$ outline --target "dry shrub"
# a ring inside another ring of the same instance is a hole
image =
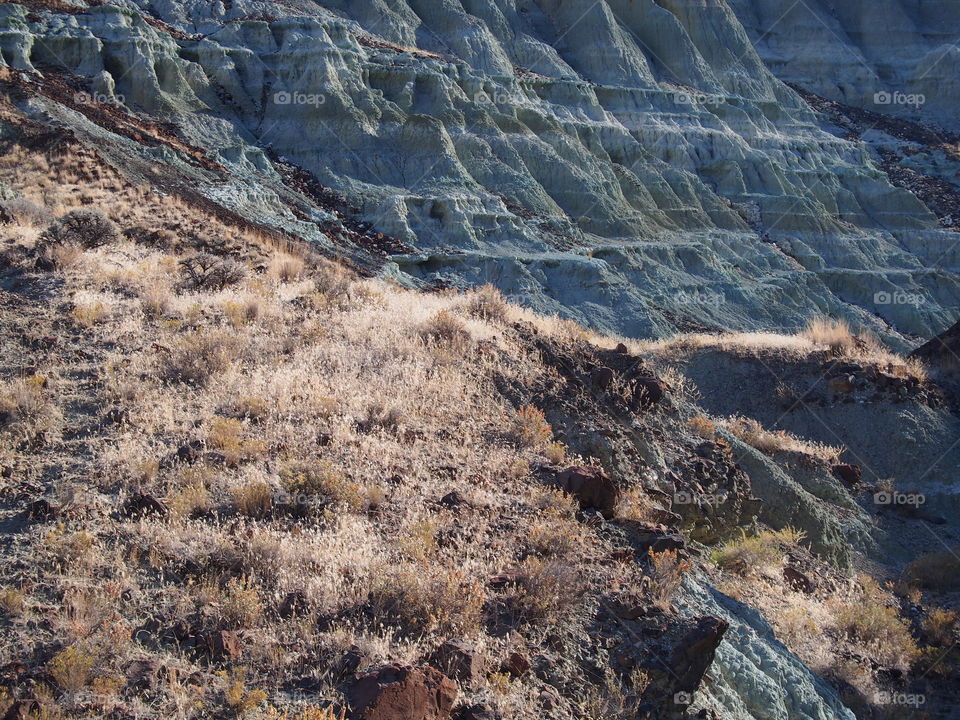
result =
[[[956,641],[957,633],[960,628],[960,621],[956,612],[940,608],[935,608],[923,619],[922,629],[932,644],[944,647],[951,647]]]
[[[262,313],[261,302],[255,298],[250,298],[242,302],[233,300],[225,302],[223,306],[224,315],[228,323],[234,328],[239,328],[249,323],[254,322],[260,317]]]
[[[222,258],[206,252],[198,252],[181,260],[180,265],[183,276],[182,283],[184,287],[195,290],[218,291],[241,282],[246,276],[246,271],[243,265],[230,258]]]
[[[645,580],[645,591],[652,602],[658,607],[665,611],[669,610],[674,595],[682,583],[683,575],[692,568],[691,562],[680,557],[676,550],[666,550],[659,553],[653,552],[649,554],[649,567],[648,574]]]
[[[94,665],[96,661],[93,655],[76,645],[72,645],[57,653],[50,662],[49,670],[51,675],[59,688],[69,694],[77,693],[87,687],[91,679]]]
[[[538,555],[554,557],[565,557],[571,555],[585,546],[586,542],[586,532],[580,523],[551,513],[547,513],[545,518],[534,522],[528,527],[526,539],[531,550]]]
[[[171,301],[170,292],[166,289],[153,286],[147,289],[141,294],[141,307],[145,317],[152,320],[157,320],[169,314],[171,306]]]
[[[269,483],[261,481],[254,481],[232,489],[231,494],[235,508],[241,514],[252,518],[262,517],[269,514],[273,508],[274,492]]]
[[[246,437],[246,429],[243,423],[234,418],[215,417],[211,422],[207,438],[208,444],[223,455],[226,463],[230,467],[236,467],[242,463],[257,459],[263,456],[266,451],[266,444],[258,439],[254,439]]]
[[[438,312],[426,321],[421,329],[421,336],[430,342],[442,347],[457,348],[465,348],[471,340],[471,336],[463,321],[459,318],[449,309],[445,309]]]
[[[0,223],[10,223],[37,227],[49,225],[53,218],[51,213],[45,208],[38,205],[26,198],[18,197],[0,201]]]
[[[768,567],[781,565],[785,558],[786,548],[798,546],[805,538],[804,532],[791,528],[778,531],[765,530],[754,536],[749,537],[743,532],[741,539],[728,542],[713,552],[710,558],[720,567],[744,576],[750,576]]]
[[[256,588],[248,578],[229,578],[226,586],[220,594],[218,605],[220,609],[221,618],[228,627],[239,629],[248,629],[256,626],[262,620],[264,608]]]
[[[482,583],[469,578],[460,570],[450,570],[437,564],[405,563],[377,574],[369,596],[369,603],[375,622],[399,624],[403,629],[414,632],[435,631],[442,634],[470,635],[477,632],[481,625],[486,597]]]
[[[183,487],[171,494],[167,499],[167,503],[174,517],[183,519],[207,513],[212,509],[212,504],[209,490],[202,484],[192,484]],[[245,509],[252,506],[244,504]]]
[[[94,210],[74,210],[57,219],[41,236],[41,243],[51,245],[71,245],[89,249],[98,247],[115,242],[120,237],[115,224],[101,212]]]
[[[544,413],[533,405],[525,405],[517,409],[512,419],[511,436],[520,446],[526,448],[539,447],[549,442],[552,438],[553,434],[551,425],[547,422]]]
[[[687,424],[694,433],[707,440],[714,440],[716,437],[716,427],[713,421],[703,415],[697,415],[687,421]]]
[[[508,303],[496,287],[488,283],[471,292],[465,304],[465,309],[468,314],[490,322],[501,322],[506,318],[508,311]]]
[[[316,267],[313,273],[314,291],[324,298],[328,306],[335,306],[344,307],[350,304],[354,276],[349,270],[339,263],[333,263],[324,261]]]
[[[906,585],[937,590],[952,590],[960,587],[960,547],[955,548],[922,555],[908,565],[903,571],[902,580]]]
[[[293,504],[303,507],[322,507],[331,506],[351,512],[357,512],[363,509],[368,502],[367,492],[363,486],[351,480],[347,476],[328,461],[322,461],[311,465],[298,465],[284,470],[281,475],[284,486]]]
[[[0,430],[8,426],[11,430],[29,433],[43,432],[51,430],[59,417],[59,412],[49,396],[47,378],[35,375],[0,386]]]
[[[10,616],[19,616],[23,614],[26,606],[26,598],[23,592],[12,588],[0,590],[0,609],[6,614]]]
[[[303,276],[305,269],[305,262],[300,258],[286,254],[279,254],[273,258],[270,268],[271,275],[281,282],[287,283],[297,281]]]
[[[919,649],[910,632],[909,623],[900,617],[898,609],[891,605],[893,601],[872,578],[861,574],[858,579],[862,589],[857,596],[848,601],[835,602],[834,615],[837,628],[851,639],[863,644],[881,662],[907,671],[919,657]]]
[[[549,443],[544,449],[544,456],[550,464],[555,466],[567,464],[567,452],[568,448],[562,443]]]
[[[104,321],[108,316],[108,311],[103,302],[96,302],[79,304],[75,306],[71,314],[75,323],[81,327],[85,328],[89,328]]]
[[[821,317],[811,319],[799,336],[807,339],[817,346],[826,346],[833,354],[840,355],[855,348],[856,340],[846,320]]]
[[[233,338],[223,333],[207,331],[193,331],[184,335],[165,355],[162,368],[162,375],[165,380],[196,386],[206,385],[211,378],[227,370],[230,366],[236,350],[236,343]]]
[[[227,706],[237,717],[245,716],[263,704],[269,697],[267,693],[260,689],[248,689],[243,671],[235,667],[229,674],[224,692],[224,699]]]
[[[770,455],[779,452],[794,452],[814,457],[829,463],[836,462],[842,452],[842,448],[835,447],[801,439],[783,430],[769,431],[765,429],[755,419],[736,416],[722,421],[721,426],[747,444],[764,453]]]
[[[582,577],[576,567],[565,560],[547,559],[528,557],[521,566],[518,576],[519,582],[511,597],[507,598],[508,606],[519,621],[531,623],[550,621],[570,609],[579,601],[585,590]]]

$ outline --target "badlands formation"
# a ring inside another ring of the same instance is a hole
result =
[[[960,9],[949,0],[117,0],[0,0],[0,440],[0,608],[4,632],[0,701],[5,717],[264,717],[273,720],[488,720],[494,718],[720,718],[734,720],[956,718],[958,533],[956,344],[960,288]],[[54,247],[74,209],[105,237]],[[309,484],[339,498],[320,509],[292,500]]]
[[[766,0],[440,1],[343,0],[326,2],[120,0],[81,12],[45,13],[42,2],[0,6],[0,51],[4,65],[26,74],[44,67],[82,79],[81,94],[168,125],[212,162],[200,167],[162,146],[147,148],[86,123],[91,107],[37,92],[24,104],[31,112],[95,140],[118,165],[163,163],[174,167],[215,204],[358,260],[411,286],[465,287],[490,282],[522,305],[630,336],[662,336],[680,329],[796,329],[813,313],[849,318],[902,348],[947,329],[960,302],[952,205],[934,207],[890,177],[894,169],[941,181],[951,202],[957,178],[956,115],[960,20],[950,1],[849,2]],[[845,127],[814,111],[802,91],[867,112]],[[328,200],[290,182],[293,168],[307,172],[342,202],[333,214]],[[360,225],[360,236],[338,231],[340,207]],[[940,128],[930,134],[884,122],[892,117]]]

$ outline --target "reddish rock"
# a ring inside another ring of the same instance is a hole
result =
[[[615,379],[615,373],[610,367],[598,367],[591,374],[591,382],[594,387],[602,390],[606,390],[612,386]]]
[[[831,470],[834,476],[849,486],[855,486],[860,484],[862,480],[862,470],[858,465],[848,464],[838,464],[833,466]]]
[[[347,695],[351,709],[351,717],[355,720],[442,720],[449,717],[458,692],[454,682],[432,667],[416,668],[395,663],[376,671],[372,671],[359,677],[349,689]]]
[[[445,642],[435,651],[430,660],[431,664],[449,677],[460,681],[471,686],[475,686],[483,679],[487,663],[485,656],[474,647],[460,639],[450,639]]]
[[[788,586],[796,591],[811,594],[816,590],[816,583],[808,576],[802,572],[790,566],[785,566],[783,570],[783,577]]]
[[[30,699],[31,700],[20,700],[13,703],[3,717],[3,720],[30,720],[28,719],[39,717],[41,712],[41,707],[38,701]]]
[[[574,496],[579,502],[582,508],[594,508],[605,514],[611,513],[616,505],[619,498],[619,490],[609,477],[599,468],[584,466],[573,466],[563,471],[557,475],[555,482],[558,487]]]
[[[627,346],[623,343],[619,343],[616,347],[615,352],[624,355],[629,354],[629,350]]]
[[[503,662],[501,666],[502,671],[507,673],[512,676],[518,678],[523,676],[530,670],[531,664],[528,658],[519,652],[514,651],[510,653]]]
[[[229,631],[215,631],[205,634],[198,638],[197,647],[212,658],[221,660],[225,659],[234,660],[239,659],[243,653],[242,644],[237,633]]]
[[[132,496],[125,504],[123,510],[123,514],[127,517],[134,518],[143,517],[149,515],[154,515],[162,517],[168,515],[169,511],[165,504],[151,495],[139,493]]]
[[[635,404],[642,409],[646,409],[654,406],[660,403],[665,396],[668,388],[666,384],[661,380],[655,377],[640,377],[635,380],[633,391],[633,399]]]

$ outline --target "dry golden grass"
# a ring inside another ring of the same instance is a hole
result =
[[[784,430],[769,431],[765,429],[754,419],[742,417],[733,417],[720,421],[720,426],[749,445],[766,454],[773,454],[779,452],[793,452],[816,458],[826,463],[835,463],[844,449],[801,439]]]

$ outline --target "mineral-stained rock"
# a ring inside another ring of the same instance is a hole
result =
[[[634,380],[633,395],[633,400],[636,406],[642,409],[650,408],[660,403],[665,396],[668,388],[666,384],[660,379],[653,377],[641,377]]]
[[[783,570],[783,578],[787,585],[794,590],[808,594],[812,593],[816,590],[817,584],[808,575],[793,567],[789,566],[785,566]]]
[[[716,650],[729,626],[728,621],[712,616],[699,617],[695,626],[685,634],[675,646],[669,660],[670,673],[673,679],[674,692],[692,693],[698,688],[703,677],[713,661]]]
[[[574,466],[566,469],[557,475],[555,482],[558,487],[574,496],[583,508],[591,508],[596,509],[607,515],[611,514],[619,498],[619,490],[610,478],[599,468],[584,466]]]
[[[505,658],[501,665],[501,669],[513,677],[520,677],[524,675],[530,670],[531,664],[527,656],[517,651],[513,651]]]
[[[356,679],[348,690],[347,695],[351,710],[351,717],[355,720],[442,720],[449,717],[457,695],[456,684],[433,667],[412,667],[396,663],[365,674]]]
[[[486,657],[474,647],[462,640],[456,639],[451,639],[446,641],[435,651],[430,660],[431,664],[452,679],[458,680],[469,685],[476,685],[483,677],[487,662]]]
[[[862,480],[862,471],[860,466],[852,464],[836,464],[831,469],[833,475],[847,485],[852,487],[860,484]]]

